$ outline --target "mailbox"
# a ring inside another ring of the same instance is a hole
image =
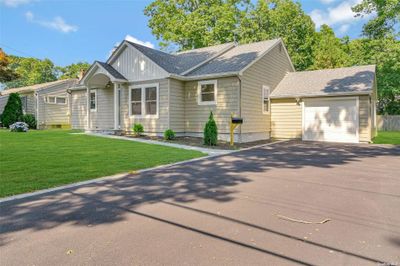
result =
[[[243,124],[243,119],[241,118],[236,117],[232,117],[231,119],[231,123],[234,124]]]

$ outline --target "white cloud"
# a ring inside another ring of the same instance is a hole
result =
[[[337,0],[320,0],[320,2],[322,2],[324,4],[330,4],[336,1]]]
[[[128,35],[125,36],[124,40],[142,45],[153,49],[155,46],[155,45],[148,41],[143,41],[136,38],[128,34]],[[109,58],[121,43],[120,42],[116,42],[113,49],[109,52],[108,56]]]
[[[31,11],[29,11],[24,14],[26,18],[29,22],[34,23],[40,25],[44,27],[56,30],[60,32],[65,33],[75,32],[78,30],[78,26],[67,24],[63,18],[59,16],[56,17],[51,20],[46,20],[36,19],[34,15]]]
[[[342,24],[338,30],[340,34],[344,34],[349,30],[350,26],[349,24],[344,24],[343,26]]]
[[[355,17],[355,13],[350,9],[355,5],[361,2],[361,0],[346,0],[348,1],[342,1],[338,6],[333,7],[326,10],[314,9],[310,14],[318,29],[322,24],[326,24],[331,26],[344,23],[349,23],[354,22],[363,18]]]
[[[19,7],[17,6],[28,4],[34,1],[35,0],[0,0],[0,4],[1,3],[8,7]]]
[[[147,41],[142,41],[130,35],[126,35],[125,40],[135,43],[151,48],[152,48],[156,47],[151,42]]]

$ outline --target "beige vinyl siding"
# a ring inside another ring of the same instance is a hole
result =
[[[271,101],[271,119],[272,137],[274,138],[283,139],[302,138],[302,108],[301,104],[296,103],[295,99],[276,99]]]
[[[68,100],[69,96],[66,92],[70,85],[67,84],[59,84],[48,88],[37,91],[38,97],[38,101],[39,105],[38,112],[38,125],[42,127],[44,126],[59,125],[70,125],[70,111],[69,104]],[[53,104],[45,102],[45,97],[49,96],[62,97],[66,97],[66,104]],[[28,106],[33,106],[27,108],[29,109],[36,105],[36,98],[32,96],[28,98]]]
[[[5,96],[0,96],[0,114],[2,114],[6,105],[8,101],[9,95],[3,95]]]
[[[198,81],[193,81],[185,83],[185,131],[188,133],[202,133],[204,126],[208,119],[211,110],[213,111],[218,128],[219,133],[225,134],[229,134],[229,126],[231,113],[237,116],[239,113],[239,79],[236,77],[231,77],[227,78],[221,78],[217,80],[217,105],[198,105]]]
[[[169,108],[168,95],[169,97],[168,79],[163,79],[161,80],[151,80],[144,82],[135,82],[131,83],[127,86],[124,86],[121,90],[121,129],[129,131],[131,130],[134,123],[138,123],[142,124],[146,133],[153,134],[162,134],[168,128],[169,124]],[[129,106],[130,102],[129,95],[129,89],[138,85],[153,84],[158,82],[159,86],[159,118],[139,118],[129,117]]]
[[[270,87],[270,92],[272,92],[288,71],[292,71],[292,67],[283,47],[280,49],[278,44],[266,55],[245,71],[244,71],[242,79],[241,100],[241,116],[245,119],[241,129],[242,133],[265,132],[267,137],[271,129],[270,122],[270,114],[263,114],[262,105],[262,86],[265,85]]]
[[[359,99],[359,141],[362,142],[367,142],[371,141],[371,115],[370,117],[371,110],[370,112],[369,96],[360,96]]]
[[[185,87],[183,82],[178,80],[173,79],[169,79],[169,101],[170,105],[169,122],[169,127],[177,133],[183,133],[185,130],[185,92],[184,94]]]
[[[51,96],[56,96],[65,97],[66,99],[66,104],[57,104],[45,103],[44,100],[44,96],[39,96],[39,120],[38,118],[39,125],[44,125],[48,126],[53,125],[68,125],[70,124],[69,117],[69,112],[68,95],[65,93],[61,94]]]
[[[96,91],[96,95],[97,99],[96,104],[96,111],[90,111],[90,129],[97,130],[107,130],[114,129],[114,89],[112,86],[109,88],[105,88],[91,89]]]
[[[76,91],[72,91],[71,98],[71,127],[74,129],[85,129],[87,125],[87,94],[86,90],[78,90]]]
[[[25,113],[27,114],[31,114],[35,115],[36,113],[36,98],[33,92],[32,93],[24,94],[19,95],[22,97],[26,97],[26,106],[23,107]]]

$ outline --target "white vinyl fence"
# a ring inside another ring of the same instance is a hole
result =
[[[377,118],[377,122],[378,130],[387,131],[400,131],[400,115],[378,115]]]

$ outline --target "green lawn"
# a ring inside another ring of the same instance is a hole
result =
[[[400,131],[379,131],[378,134],[378,136],[373,139],[373,143],[378,144],[395,144],[400,145]]]
[[[71,131],[62,130],[42,131],[31,131],[27,133],[12,133],[6,130],[0,130],[0,197],[38,190],[114,174],[142,169],[189,159],[204,156],[201,152],[147,144],[130,141],[110,139],[79,134],[70,134]]]

